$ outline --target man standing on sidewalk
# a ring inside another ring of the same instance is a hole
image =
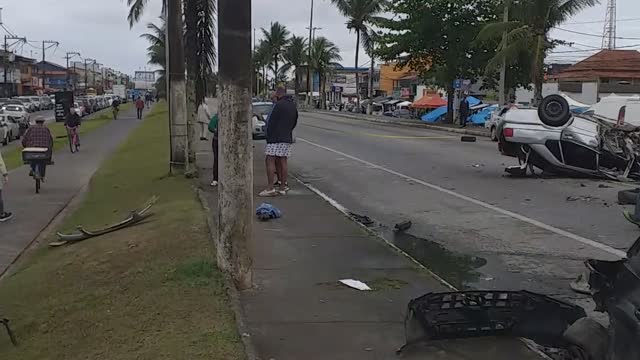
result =
[[[145,104],[144,99],[143,101],[141,97],[138,97],[136,101],[137,117],[138,120],[141,120],[142,118],[143,111],[145,107]]]
[[[265,197],[275,196],[280,194],[284,195],[289,189],[287,180],[288,176],[288,159],[291,155],[291,145],[293,141],[293,129],[297,126],[298,112],[295,103],[285,98],[286,91],[283,87],[279,87],[276,91],[274,95],[276,102],[272,110],[267,124],[266,135],[267,144],[265,153],[266,157],[266,167],[268,183],[268,187],[258,195]],[[281,184],[278,192],[275,188],[275,179],[276,173]]]

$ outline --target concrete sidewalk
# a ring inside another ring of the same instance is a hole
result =
[[[28,176],[29,168],[25,165],[10,172],[9,182],[3,190],[3,194],[6,211],[14,212],[14,219],[0,225],[0,274],[4,273],[29,244],[33,242],[40,233],[53,219],[89,181],[104,159],[127,137],[131,130],[139,124],[135,119],[135,108],[124,113],[117,121],[112,121],[100,128],[81,137],[81,152],[74,154],[70,153],[68,147],[56,151],[53,157],[55,165],[47,167],[46,183],[42,184],[41,194],[35,194],[35,187],[33,179]]]
[[[254,207],[263,202],[269,202],[282,210],[283,218],[266,222],[255,222],[253,244],[254,288],[240,293],[241,317],[248,333],[243,335],[250,345],[249,356],[255,351],[255,358],[265,360],[351,360],[396,359],[395,351],[404,343],[404,315],[409,300],[428,292],[447,291],[445,287],[405,257],[392,250],[386,243],[371,235],[304,186],[290,178],[291,191],[288,195],[274,198],[254,198]],[[519,340],[511,338],[485,338],[431,342],[427,345],[417,347],[402,356],[403,359],[494,359],[541,359]],[[200,184],[210,209],[210,223],[217,227],[217,188],[210,188],[212,163],[210,142],[198,142],[198,164],[200,171]],[[254,195],[264,189],[266,183],[263,156],[264,142],[256,142],[254,154]],[[337,280],[350,278],[365,281],[375,291],[358,291],[339,284]]]

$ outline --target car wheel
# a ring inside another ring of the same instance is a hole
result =
[[[618,203],[621,205],[635,205],[637,202],[637,198],[640,193],[640,188],[635,188],[637,189],[623,190],[618,192]]]
[[[3,146],[7,146],[9,142],[8,139],[8,134],[5,134],[5,136],[2,142]]]
[[[490,133],[490,137],[491,141],[497,142],[498,141],[497,128],[496,126],[492,126],[491,129]]]
[[[560,127],[566,125],[571,118],[571,114],[568,102],[561,95],[553,94],[544,98],[538,108],[538,115],[543,124],[553,127]]]

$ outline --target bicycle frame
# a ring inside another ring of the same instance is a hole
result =
[[[79,146],[79,140],[78,127],[66,127],[69,140],[69,144],[71,152],[73,153],[78,150]]]

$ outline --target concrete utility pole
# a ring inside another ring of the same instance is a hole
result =
[[[187,170],[189,165],[188,152],[188,135],[186,99],[185,62],[183,38],[184,36],[182,0],[167,0],[167,21],[166,44],[168,72],[167,76],[170,122],[170,144],[171,148],[170,159],[170,173],[175,173]]]
[[[46,86],[46,72],[45,68],[46,54],[46,49],[47,49],[55,45],[55,46],[59,46],[59,42],[50,40],[43,40],[42,43],[42,73],[43,85],[42,83],[43,91]],[[51,45],[49,47],[45,47],[47,43]]]
[[[252,238],[253,204],[253,156],[250,130],[251,112],[251,0],[219,0],[218,27],[219,41],[219,75],[220,81],[219,130],[220,138],[219,153],[221,157],[221,179],[219,191],[219,210],[217,256],[219,267],[230,274],[239,288],[244,289],[250,288],[252,284],[252,260],[250,254],[250,242]]]
[[[4,48],[3,64],[4,72],[4,86],[6,93],[4,96],[9,97],[13,96],[13,85],[11,85],[11,90],[7,91],[6,87],[8,75],[8,68],[10,64],[10,58],[8,48],[8,40],[16,40],[26,42],[26,38],[22,37],[13,36],[5,35]]]
[[[311,0],[310,20],[309,31],[309,40],[308,57],[309,61],[307,65],[307,104],[311,106],[311,101],[313,94],[312,84],[311,77],[312,72],[311,71],[311,58],[312,54],[311,52],[313,39],[313,16],[314,0]]]
[[[67,82],[67,85],[71,84],[71,76],[69,70],[69,60],[76,56],[80,57],[82,55],[78,52],[67,52],[65,57],[66,61]],[[75,90],[75,86],[71,85],[72,90]],[[74,66],[74,75],[75,73],[75,64]]]
[[[84,85],[85,93],[88,88],[88,68],[87,66],[89,62],[93,62],[93,64],[97,63],[95,59],[86,58],[85,60],[84,58],[84,65],[85,79],[85,83],[84,81],[85,87]]]

